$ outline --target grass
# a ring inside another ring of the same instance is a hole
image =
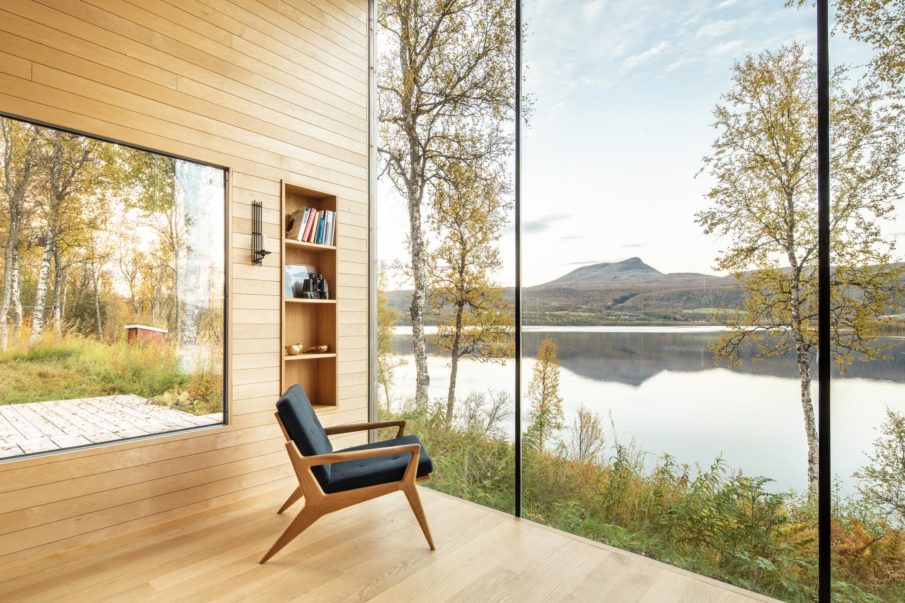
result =
[[[817,571],[817,512],[814,506],[795,493],[773,493],[768,490],[769,479],[746,476],[717,459],[709,467],[688,467],[665,455],[651,468],[645,468],[644,453],[632,446],[621,445],[612,457],[580,462],[558,449],[544,452],[524,449],[523,486],[523,512],[530,519],[786,601],[816,601]],[[514,503],[514,451],[511,441],[499,430],[476,429],[460,422],[447,424],[441,409],[429,408],[402,413],[409,422],[406,431],[421,436],[436,468],[426,486],[511,513]],[[834,589],[838,601],[867,603],[905,600],[905,531],[891,528],[879,515],[863,506],[838,504],[834,524]]]
[[[172,346],[149,343],[131,345],[122,340],[111,343],[75,336],[67,336],[61,339],[48,335],[40,342],[31,346],[20,340],[13,341],[7,352],[0,354],[0,404],[10,404],[83,398],[122,394],[132,394],[151,399],[155,402],[197,414],[213,412],[222,409],[222,377],[206,370],[190,376],[180,371],[175,351]]]

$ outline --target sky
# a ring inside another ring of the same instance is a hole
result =
[[[638,257],[662,272],[711,273],[723,240],[705,235],[694,221],[695,212],[707,207],[708,174],[697,174],[714,138],[712,111],[721,94],[731,88],[731,65],[745,56],[795,41],[815,49],[815,10],[785,8],[783,0],[523,0],[527,37],[523,46],[524,86],[534,109],[522,140],[523,283],[528,286],[550,281],[582,265]],[[408,254],[400,231],[407,231],[407,212],[388,181],[378,182],[378,256],[388,262]],[[830,61],[862,64],[870,58],[869,50],[844,38],[833,38]],[[514,239],[511,224],[499,243],[506,263],[496,279],[507,286],[514,282]],[[899,221],[884,230],[905,248],[905,207]],[[391,279],[390,287],[406,285],[397,277]]]

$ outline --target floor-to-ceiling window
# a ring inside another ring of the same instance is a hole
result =
[[[833,598],[838,601],[905,601],[905,312],[905,222],[903,145],[905,141],[905,78],[905,8],[900,2],[833,2],[830,60],[833,72],[831,82],[831,200],[832,326],[831,451],[833,482]]]
[[[785,600],[809,600],[816,591],[816,378],[812,379],[816,320],[816,78],[814,12],[784,7],[784,2],[574,2],[567,5],[524,1],[526,32],[523,54],[526,92],[534,110],[522,141],[522,179],[524,311],[523,388],[524,514],[531,518]]]
[[[491,1],[432,3],[386,0],[378,4],[379,176],[377,180],[377,401],[380,416],[406,416],[410,431],[422,437],[437,467],[428,486],[507,511],[514,507],[514,455],[513,440],[515,364],[513,358],[513,171],[515,91],[515,3]]]
[[[403,117],[413,107],[435,108],[440,94],[425,88],[438,69],[450,83],[481,36],[459,33],[427,39],[398,29],[410,7],[387,1],[381,13],[381,165],[379,194],[378,395],[381,413],[407,414],[427,436],[440,460],[435,487],[506,510],[516,509],[526,517],[788,601],[809,601],[818,598],[818,486],[831,478],[819,470],[818,287],[818,86],[816,9],[810,2],[703,1],[522,1],[520,196],[512,199],[511,150],[468,156],[481,145],[512,140],[512,98],[492,107],[500,90],[483,80],[482,94],[462,97],[486,103],[466,114],[444,109],[423,131]],[[834,592],[839,601],[896,600],[903,597],[905,466],[902,217],[902,13],[891,3],[841,2],[833,4],[831,266],[832,443]],[[520,316],[512,315],[512,200],[520,211]],[[496,312],[456,313],[457,282],[477,285]],[[511,74],[512,66],[491,51],[475,78]],[[515,24],[479,2],[497,21],[451,10],[469,24]],[[513,362],[510,337],[513,322],[520,322],[521,355]],[[437,38],[436,61],[421,61],[403,42],[421,52]],[[475,272],[449,279],[461,259]],[[426,186],[413,164],[436,170]],[[462,340],[476,345],[453,362]],[[513,407],[519,409],[520,433],[513,433]],[[512,380],[519,379],[521,397],[513,401]],[[467,231],[460,217],[484,227]],[[440,147],[411,144],[421,136]]]

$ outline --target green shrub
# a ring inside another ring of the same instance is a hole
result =
[[[631,443],[617,445],[612,457],[591,462],[566,457],[562,448],[554,452],[523,450],[523,513],[530,519],[780,599],[803,602],[816,600],[817,574],[817,509],[794,492],[776,493],[769,490],[770,479],[746,476],[730,468],[719,458],[706,468],[678,464],[667,454],[645,469],[645,454]],[[400,415],[408,420],[408,431],[421,436],[436,465],[426,486],[510,513],[514,507],[514,448],[508,437],[498,429],[481,429],[472,421],[446,421],[442,408],[436,404],[420,410],[410,409]],[[838,601],[869,603],[905,599],[905,533],[886,524],[862,501],[837,505],[834,532],[834,588]],[[864,522],[856,516],[873,518]]]

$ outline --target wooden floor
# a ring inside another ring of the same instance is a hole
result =
[[[119,440],[125,438],[161,433],[222,422],[222,413],[199,416],[155,404],[137,395],[113,395],[99,397],[18,404],[0,405],[0,458]]]
[[[746,603],[769,600],[751,593],[472,504],[422,488],[422,497],[439,550],[430,552],[403,495],[395,494],[333,514],[321,520],[264,566],[258,560],[295,514],[291,512],[278,516],[275,512],[287,491],[258,498],[218,516],[208,517],[158,533],[121,538],[45,559],[4,558],[0,568],[0,601],[313,601],[618,601]]]

